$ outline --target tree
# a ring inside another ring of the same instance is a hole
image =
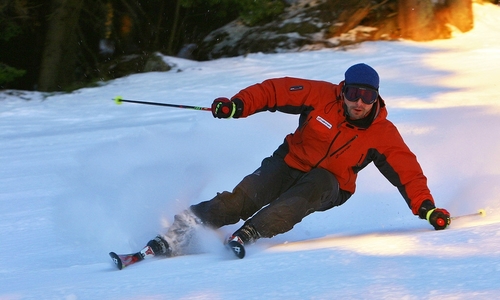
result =
[[[76,66],[78,42],[75,30],[77,26],[80,13],[83,4],[83,0],[52,0],[51,5],[51,9],[52,13],[49,17],[49,23],[46,35],[41,64],[41,67],[38,84],[39,91],[51,91],[58,90],[72,83],[74,79],[74,71]]]
[[[471,30],[473,27],[473,17],[472,4],[472,0],[447,0],[446,3],[449,10],[449,17],[447,20],[450,24],[458,28],[460,31],[465,32]]]
[[[473,24],[472,0],[443,0],[439,1],[425,0],[398,0],[398,24],[400,29],[401,37],[417,41],[422,41],[440,38],[447,38],[452,34],[447,25],[453,25],[463,32],[470,30]]]
[[[5,16],[3,12],[7,9],[7,5],[3,5],[5,6],[0,6],[0,41],[8,42],[12,37],[19,35],[21,30],[19,26],[14,22]],[[24,76],[26,70],[21,70],[10,66],[0,61],[0,87],[7,83],[12,81],[19,77]]]
[[[429,0],[398,0],[398,22],[401,32],[401,37],[414,40],[428,40],[430,35],[430,27],[432,26],[433,12],[433,3]]]
[[[19,0],[5,0],[0,2],[0,88],[10,88],[17,82],[27,82],[36,75],[27,71],[31,64],[33,55],[39,47],[37,39],[36,31],[38,27],[37,16],[34,7],[37,7],[42,12],[44,8],[43,4],[33,2],[38,0],[31,1]],[[29,47],[25,46],[29,42]]]

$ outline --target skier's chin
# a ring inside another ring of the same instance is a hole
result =
[[[362,119],[365,115],[365,114],[364,110],[360,109],[351,109],[349,113],[350,118],[355,120],[360,119]]]

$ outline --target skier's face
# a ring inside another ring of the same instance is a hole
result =
[[[356,101],[349,101],[344,98],[344,102],[347,108],[347,113],[351,119],[356,120],[361,119],[368,115],[371,110],[373,106],[373,102],[372,104],[367,104],[362,101],[361,98]]]

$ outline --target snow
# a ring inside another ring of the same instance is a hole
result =
[[[500,6],[474,4],[476,27],[468,33],[455,35],[453,39],[428,42],[368,42],[347,51],[329,49],[300,53],[259,54],[201,62],[165,57],[166,61],[176,64],[176,70],[133,75],[67,94],[45,94],[23,91],[4,91],[0,93],[0,250],[0,299],[408,299],[490,299],[498,297],[500,290],[500,132],[500,104],[498,100],[500,61]],[[486,210],[487,216],[456,219],[446,231],[434,231],[428,223],[413,216],[400,195],[372,165],[360,173],[357,193],[343,206],[308,216],[291,231],[248,247],[245,260],[232,259],[221,244],[221,237],[232,232],[241,224],[223,227],[216,233],[207,231],[200,234],[199,254],[167,259],[151,259],[118,271],[112,264],[107,252],[135,252],[171,222],[174,214],[189,205],[212,198],[217,191],[230,190],[280,144],[286,134],[294,130],[298,121],[297,116],[278,113],[260,113],[245,119],[225,120],[214,119],[209,112],[124,103],[118,107],[112,100],[117,95],[130,99],[209,107],[215,97],[232,95],[245,87],[272,77],[291,76],[339,82],[346,68],[358,62],[371,64],[381,74],[381,93],[388,105],[389,117],[397,126],[421,163],[438,206],[446,208],[455,216]]]

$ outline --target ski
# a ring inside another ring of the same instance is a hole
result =
[[[237,236],[235,236],[230,238],[226,245],[233,253],[235,256],[241,259],[244,258],[245,254],[245,250],[243,241]]]
[[[140,254],[140,252],[132,254],[117,254],[114,252],[110,252],[109,254],[118,269],[120,270],[128,266],[144,259]]]
[[[151,247],[147,246],[140,251],[140,252],[128,254],[117,254],[114,252],[110,252],[109,254],[112,260],[118,269],[121,270],[126,267],[143,260],[147,257],[153,257],[154,255],[153,251],[152,251]]]

